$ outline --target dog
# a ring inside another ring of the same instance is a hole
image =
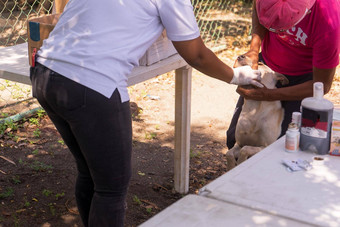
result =
[[[235,136],[236,142],[233,148],[226,152],[226,156],[229,170],[260,151],[265,147],[277,140],[281,132],[281,125],[284,115],[284,111],[280,101],[258,101],[245,99],[236,127]],[[288,79],[283,75],[273,71],[267,66],[260,62],[258,64],[258,68],[261,72],[261,82],[267,89],[275,89],[278,81],[283,85],[288,84]],[[234,67],[238,67],[248,65],[253,66],[250,58],[244,55],[240,55],[236,61]]]

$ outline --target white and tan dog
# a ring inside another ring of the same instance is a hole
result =
[[[276,141],[281,132],[281,124],[284,116],[284,112],[280,101],[263,101],[247,100],[245,99],[237,124],[235,134],[236,143],[233,148],[229,150],[226,154],[227,161],[229,170],[247,159],[275,141]],[[275,89],[277,81],[279,81],[284,85],[288,83],[288,79],[281,74],[275,72],[265,65],[260,62],[258,68],[261,72],[261,82],[267,89]],[[247,65],[251,65],[251,61],[247,56],[242,55],[238,57],[234,67],[237,67]]]

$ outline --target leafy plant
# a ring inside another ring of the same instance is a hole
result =
[[[4,191],[5,192],[0,193],[0,199],[2,199],[10,197],[14,195],[14,191],[13,188],[9,187]]]
[[[43,195],[47,197],[51,195],[52,193],[52,191],[45,189],[44,189],[42,193]]]
[[[134,195],[133,200],[133,201],[139,205],[143,205],[142,204],[141,200],[136,196],[138,195]]]
[[[39,126],[39,120],[36,118],[30,118],[29,120],[30,124],[36,125]]]
[[[33,135],[36,137],[40,137],[41,132],[39,128],[38,128],[33,131]]]
[[[7,129],[10,128],[12,130],[16,130],[18,129],[18,125],[14,122],[12,121],[14,120],[8,120],[6,121],[5,121],[1,123],[0,124],[0,134],[4,134]]]
[[[156,138],[157,136],[157,134],[153,132],[149,133],[145,132],[145,139],[151,140]]]
[[[34,161],[29,167],[36,171],[44,171],[54,168],[50,165],[48,165],[42,162],[38,161]]]
[[[18,128],[17,122],[16,124],[13,120],[9,120],[7,121],[6,122],[7,127],[13,130],[17,130]]]
[[[56,209],[54,205],[56,204],[50,203],[48,205],[50,209],[51,214],[52,214],[54,217],[56,213]]]
[[[60,198],[65,196],[65,193],[63,192],[61,193],[57,193],[55,196],[56,200],[58,200]]]
[[[28,202],[26,197],[24,197],[24,207],[29,207],[31,205],[29,201]]]
[[[16,185],[21,183],[20,177],[18,176],[13,176],[12,179],[13,183],[16,184]]]
[[[10,115],[7,113],[1,113],[1,117],[4,118],[8,117]]]
[[[42,118],[45,114],[46,116],[46,113],[44,109],[41,109],[37,111],[37,114],[38,118]]]
[[[152,212],[152,208],[151,207],[147,207],[149,208],[146,208],[147,213],[151,213]]]

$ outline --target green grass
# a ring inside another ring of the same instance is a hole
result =
[[[0,199],[9,198],[7,197],[12,197],[14,194],[14,189],[10,187],[8,187],[4,192],[0,193]]]

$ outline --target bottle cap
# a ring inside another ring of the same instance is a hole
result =
[[[292,115],[292,123],[298,124],[296,125],[299,127],[300,127],[301,121],[301,113],[299,112],[293,112]]]
[[[323,98],[324,93],[324,89],[323,84],[322,82],[315,82],[313,85],[313,94],[314,98],[320,99]]]

